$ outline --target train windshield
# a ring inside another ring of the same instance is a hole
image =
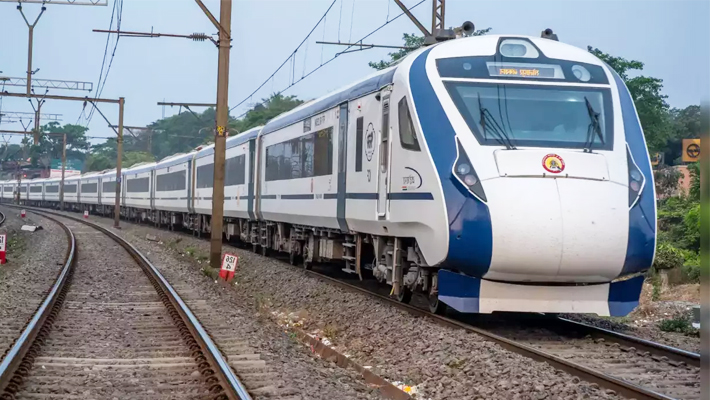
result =
[[[605,150],[613,150],[613,120],[610,90],[606,88],[595,88],[567,86],[507,84],[492,84],[477,82],[445,81],[448,92],[480,144],[485,145],[499,145],[523,147],[586,148]]]

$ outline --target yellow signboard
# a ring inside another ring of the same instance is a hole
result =
[[[683,147],[682,152],[682,162],[695,162],[699,161],[700,153],[700,139],[683,139],[682,144]]]
[[[652,166],[658,166],[661,162],[663,157],[663,153],[656,153],[651,156],[651,162]]]

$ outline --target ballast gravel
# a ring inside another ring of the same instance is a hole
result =
[[[180,294],[180,287],[187,287],[188,294],[185,298],[198,298],[205,301],[205,306],[191,309],[208,331],[219,331],[219,337],[227,334],[231,338],[246,342],[278,377],[280,386],[264,393],[251,393],[254,399],[286,398],[290,400],[330,399],[381,399],[378,390],[367,385],[357,372],[340,368],[334,364],[310,355],[310,351],[294,339],[278,325],[271,323],[267,315],[258,312],[250,305],[245,305],[242,297],[234,291],[222,287],[200,272],[189,256],[182,256],[161,242],[146,240],[147,232],[165,241],[164,236],[176,236],[171,233],[122,222],[122,230],[113,230],[137,247],[160,271]],[[112,227],[112,220],[90,216],[91,221]],[[221,314],[220,323],[215,323],[214,313]],[[220,340],[215,338],[216,345],[220,346]],[[225,326],[229,326],[230,332],[225,332]]]
[[[199,271],[208,262],[203,257],[209,254],[209,242],[186,235],[123,222],[121,234],[146,253],[149,258],[160,261],[160,268],[168,277],[183,280],[205,291],[224,310],[225,318],[235,318],[235,325],[246,324],[248,333],[262,350],[274,354],[273,361],[280,360],[284,363],[284,372],[305,379],[311,369],[318,370],[323,381],[303,384],[303,398],[346,398],[343,393],[330,397],[320,389],[313,391],[311,385],[335,384],[337,374],[346,374],[311,360],[312,367],[305,369],[293,368],[292,363],[301,367],[301,359],[286,358],[301,354],[291,346],[286,346],[278,325],[285,319],[296,320],[309,332],[317,331],[324,336],[341,352],[389,381],[409,385],[419,399],[615,399],[622,398],[614,392],[580,380],[545,363],[538,362],[506,350],[478,335],[438,325],[426,318],[417,317],[360,293],[354,293],[324,282],[280,261],[260,256],[245,250],[224,245],[224,251],[240,255],[239,268],[235,276],[236,284],[229,294]],[[256,325],[251,321],[254,317],[273,320],[273,325]],[[94,222],[110,225],[109,219],[93,218]],[[156,240],[145,240],[147,235]]]
[[[13,343],[20,335],[26,324],[48,292],[55,281],[63,265],[68,245],[66,234],[56,223],[32,213],[28,212],[25,218],[21,218],[19,209],[0,206],[0,211],[6,215],[6,221],[0,228],[0,233],[7,233],[7,264],[0,264],[0,360]],[[32,232],[21,230],[22,225],[38,225],[43,228]]]

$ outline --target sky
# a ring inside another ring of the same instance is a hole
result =
[[[445,25],[455,27],[470,19],[478,29],[492,27],[491,34],[519,34],[537,36],[546,28],[552,28],[561,41],[582,48],[590,45],[610,54],[644,62],[643,75],[662,78],[670,106],[681,108],[707,99],[710,92],[710,0],[598,0],[588,1],[576,0],[540,1],[447,0]],[[33,70],[39,68],[34,78],[93,82],[93,92],[52,89],[49,94],[72,96],[96,96],[99,76],[105,82],[101,98],[126,98],[124,125],[145,126],[160,118],[178,113],[181,109],[157,106],[157,101],[214,103],[216,98],[218,50],[210,41],[198,42],[180,38],[133,38],[109,36],[91,30],[109,28],[115,0],[98,0],[108,6],[65,5],[69,0],[50,0],[34,31]],[[356,41],[402,12],[392,0],[337,0],[321,23],[291,61],[252,97],[247,97],[284,62],[324,14],[334,0],[234,0],[232,14],[232,42],[229,89],[230,108],[246,99],[246,103],[230,112],[236,118],[256,102],[284,88],[333,57],[343,46],[321,45],[315,41]],[[176,34],[215,33],[215,28],[193,0],[124,0],[121,16],[121,30]],[[388,49],[372,49],[341,55],[285,92],[305,100],[315,98],[374,72],[366,63],[387,58]],[[14,2],[0,1],[0,76],[21,77],[26,76],[28,28]],[[41,112],[61,114],[62,123],[78,123],[89,127],[89,136],[107,137],[115,135],[98,113],[87,119],[90,105],[84,111],[82,101],[46,100]],[[366,39],[364,43],[402,45],[402,33],[418,33],[418,28],[403,15]],[[0,111],[33,111],[26,98],[0,98]],[[412,11],[427,26],[431,25],[431,0],[426,0]],[[118,122],[118,106],[103,103],[100,108],[113,125]],[[31,24],[40,12],[41,5],[27,3],[22,7]],[[203,0],[214,15],[219,16],[219,0]],[[22,124],[2,122],[0,129],[22,130]],[[24,92],[24,87],[4,87],[9,92]],[[410,8],[420,0],[401,0]],[[112,29],[116,29],[117,12],[113,17]],[[12,137],[11,142],[18,143],[21,137]]]

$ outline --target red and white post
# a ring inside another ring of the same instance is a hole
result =
[[[219,275],[223,280],[229,283],[233,279],[235,271],[237,267],[238,263],[238,256],[229,253],[225,253],[223,258]]]
[[[21,218],[25,218],[26,216],[26,211],[23,209],[21,209]]]
[[[6,252],[7,234],[0,234],[0,264],[4,264],[7,262],[6,259]]]
[[[86,219],[88,219],[89,215],[89,214],[88,210],[85,210],[83,214],[83,218]]]

